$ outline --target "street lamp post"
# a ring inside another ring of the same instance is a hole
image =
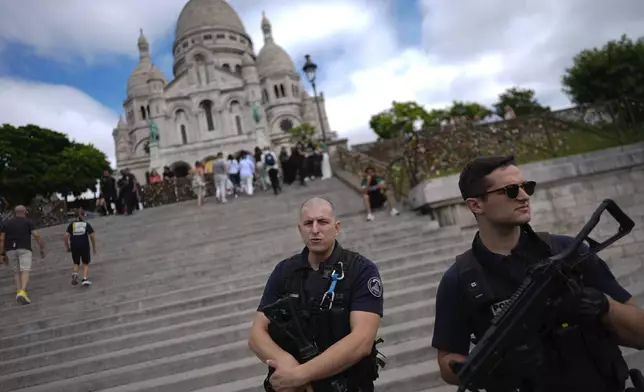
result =
[[[306,74],[310,83],[311,83],[313,89],[319,120],[320,127],[322,132],[322,140],[326,142],[326,135],[324,123],[317,94],[315,79],[316,81],[316,75],[317,65],[310,60],[310,55],[306,54],[305,57],[306,61],[303,67],[303,70]]]

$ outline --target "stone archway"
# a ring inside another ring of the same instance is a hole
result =
[[[170,169],[172,170],[175,175],[175,177],[180,178],[188,176],[191,170],[191,165],[183,161],[177,161],[170,165]]]

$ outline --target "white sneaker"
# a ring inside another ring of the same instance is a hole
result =
[[[367,216],[367,221],[371,221],[374,220],[374,215],[371,213],[370,212]]]
[[[400,214],[400,213],[397,209],[393,208],[390,212],[391,217],[392,216],[396,216]]]

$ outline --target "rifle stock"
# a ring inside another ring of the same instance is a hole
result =
[[[302,312],[299,306],[299,298],[292,295],[291,296],[283,298],[263,308],[262,311],[270,321],[290,338],[296,344],[298,352],[295,358],[300,364],[306,363],[320,354],[318,347],[308,339],[302,328],[299,318]],[[346,384],[342,377],[333,377],[330,379],[311,382],[311,386],[314,392],[347,392]],[[273,368],[269,368],[269,372],[264,382],[265,391],[270,392],[275,392],[270,384],[269,379],[276,370]]]
[[[547,302],[557,296],[566,285],[571,283],[567,276],[569,269],[605,248],[626,235],[633,229],[634,223],[618,206],[613,200],[605,199],[600,205],[569,246],[561,252],[535,265],[513,295],[505,308],[493,318],[490,326],[463,363],[452,368],[460,382],[458,392],[469,390],[477,391],[476,385],[494,379],[494,373],[504,360],[504,354],[521,342],[522,336],[533,334],[544,325],[544,319],[548,319],[543,313]],[[603,211],[608,211],[619,224],[618,232],[600,244],[588,237],[599,221]],[[589,244],[590,252],[574,257],[585,239]]]

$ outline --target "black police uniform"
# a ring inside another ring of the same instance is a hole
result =
[[[494,316],[503,306],[525,277],[526,266],[562,251],[572,241],[571,237],[534,232],[527,223],[523,227],[519,243],[508,257],[490,252],[482,243],[477,232],[470,250],[458,256],[455,264],[450,267],[441,281],[437,294],[436,315],[433,342],[435,348],[452,353],[468,355],[470,343],[468,337],[472,334],[476,340],[482,337]],[[522,391],[556,392],[563,391],[606,392],[623,392],[628,375],[628,368],[617,343],[616,336],[602,325],[600,320],[580,323],[574,321],[575,308],[564,306],[572,303],[565,301],[555,310],[560,327],[548,335],[531,340],[539,346],[531,354],[543,355],[538,366],[525,357],[516,358],[514,365],[520,367],[522,360],[532,373],[527,386],[523,387]],[[594,256],[580,264],[581,283],[609,295],[619,302],[626,302],[631,295],[619,285],[603,260]]]
[[[301,253],[281,262],[270,277],[258,310],[260,311],[275,300],[269,292],[278,293],[280,298],[296,295],[303,313],[299,319],[301,326],[309,341],[315,344],[321,353],[350,333],[350,311],[355,310],[373,311],[368,308],[362,309],[351,304],[356,293],[355,286],[365,283],[371,295],[379,299],[379,309],[372,310],[382,316],[382,285],[377,269],[373,263],[357,253],[343,249],[336,241],[334,250],[329,258],[319,266],[317,272],[308,265],[308,251],[306,247]],[[373,381],[378,378],[378,367],[385,366],[375,346],[383,340],[378,340],[374,344],[371,354],[341,374],[321,382],[339,380],[338,388],[333,390],[352,392],[369,392],[374,390]],[[269,327],[269,334],[273,341],[296,358],[300,355],[298,349],[291,338],[271,323]],[[339,277],[331,293],[332,273]]]

